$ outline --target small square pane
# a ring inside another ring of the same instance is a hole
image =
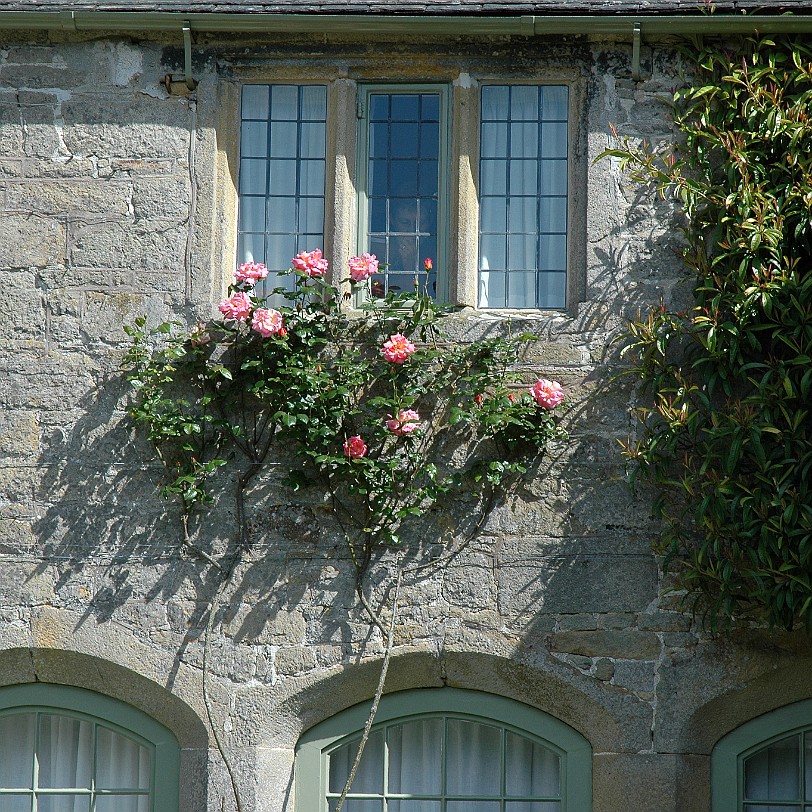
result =
[[[441,812],[441,802],[430,800],[390,800],[387,804],[387,808],[388,812]]]
[[[269,171],[270,174],[268,192],[271,195],[293,195],[296,191],[296,160],[289,160],[277,159],[270,162]]]
[[[509,88],[506,86],[486,86],[482,86],[481,95],[481,117],[483,121],[489,120],[506,121],[509,115]]]
[[[324,199],[319,197],[301,199],[299,205],[299,231],[322,234],[324,229]]]
[[[509,171],[510,195],[537,195],[539,191],[538,188],[538,162],[534,160],[510,160]]]
[[[391,793],[418,795],[427,794],[439,795],[442,790],[442,771],[443,719],[427,719],[391,726],[387,731],[389,771],[388,789]],[[401,812],[424,812],[419,808],[407,805]]]
[[[90,722],[65,716],[42,714],[39,719],[39,737],[37,755],[39,766],[39,788],[90,788],[93,765],[93,726]]]
[[[268,226],[267,230],[271,233],[282,233],[289,234],[296,231],[295,210],[296,212],[295,198],[291,197],[271,197],[267,199],[267,222]]]
[[[298,87],[294,85],[271,85],[271,100],[270,119],[277,121],[295,121],[298,117]]]
[[[564,86],[549,85],[542,88],[542,120],[547,121],[553,120],[566,121],[568,118],[568,87]]]
[[[290,158],[295,159],[297,156],[297,127],[295,122],[275,122],[270,125],[270,156],[274,158]]]
[[[245,119],[267,119],[269,107],[269,87],[266,85],[244,85],[242,89],[242,117]]]
[[[0,747],[2,754],[0,761],[0,789],[16,788],[31,788],[33,776],[35,729],[35,713],[19,713],[12,715],[0,717]]]
[[[502,308],[506,306],[506,276],[505,272],[482,271],[480,274],[480,290],[479,303],[482,308]]]
[[[509,200],[509,206],[508,229],[511,233],[517,233],[536,234],[538,227],[538,200],[534,197],[516,197]]]
[[[447,794],[452,795],[481,797],[499,795],[501,782],[501,730],[497,727],[453,718],[447,720],[447,743],[448,749],[446,763]],[[464,809],[468,812],[491,812],[489,805],[482,805],[472,802],[462,802],[462,806],[457,807],[460,812]],[[499,812],[499,803],[492,812]],[[452,802],[448,802],[448,808],[451,812]]]
[[[369,220],[368,231],[380,233],[387,231],[387,202],[385,198],[374,198],[369,201],[368,208],[368,216]]]
[[[462,801],[449,801],[446,806],[447,812],[500,812],[500,805],[498,801],[472,801],[468,800]]]
[[[264,160],[252,159],[242,159],[240,162],[240,181],[239,185],[241,194],[249,194],[264,195],[267,191],[267,176],[268,162]]]
[[[508,801],[505,805],[505,812],[561,812],[561,804],[557,801]]]
[[[364,799],[356,799],[348,797],[343,806],[344,812],[382,812],[382,801],[378,800]],[[330,798],[328,803],[330,812],[335,812],[339,798]]]
[[[507,230],[507,199],[503,197],[486,197],[481,200],[480,209],[480,227],[482,232],[494,232],[505,234]]]
[[[438,194],[438,161],[434,160],[421,160],[419,164],[419,173],[418,194],[424,197],[435,196]]]
[[[265,237],[264,233],[257,234],[245,233],[240,233],[238,243],[238,264],[245,262],[265,262]]]
[[[37,793],[37,812],[90,812],[90,795],[81,796],[75,795],[48,795]]]
[[[511,271],[520,270],[536,270],[536,235],[510,234],[508,237],[508,267]]]
[[[783,739],[747,758],[744,763],[744,772],[745,796],[747,800],[760,801],[789,800],[800,800],[799,750],[800,746],[800,735]]]
[[[415,290],[415,283],[418,276],[414,273],[387,273],[387,283],[388,289],[397,292],[410,292]]]
[[[507,268],[507,262],[506,239],[504,235],[482,235],[480,242],[480,268],[483,270],[502,270]]]
[[[437,201],[432,199],[422,199],[418,201],[419,207],[419,231],[423,233],[433,234],[437,234],[438,230],[438,216]]]
[[[311,120],[317,120],[324,121],[326,118],[326,105],[327,89],[323,86],[303,86],[301,89],[301,118],[306,121]]]
[[[568,129],[566,123],[549,123],[543,125],[542,133],[541,156],[544,158],[566,158],[568,149]]]
[[[566,270],[567,265],[566,248],[566,235],[545,235],[540,244],[539,269],[544,270],[552,270],[561,271]]]
[[[389,118],[389,96],[385,94],[372,94],[370,97],[370,119],[373,121],[387,121]]]
[[[484,158],[506,158],[508,145],[508,126],[507,122],[490,122],[482,124],[481,129],[480,156]]]
[[[306,160],[300,162],[300,173],[299,194],[310,196],[322,196],[325,192],[325,162],[322,160]]]
[[[540,88],[537,86],[524,86],[519,85],[511,87],[510,117],[512,121],[522,120],[537,121],[539,118],[539,94]]]
[[[149,797],[145,795],[112,795],[108,796],[97,796],[95,803],[94,812],[150,812],[149,805]]]
[[[543,233],[565,233],[567,228],[567,202],[566,198],[560,197],[543,197],[539,199],[539,219],[540,231]]]
[[[514,158],[538,158],[539,144],[538,138],[539,128],[537,122],[531,123],[512,123],[510,126],[510,155]]]
[[[391,180],[390,193],[392,196],[409,197],[416,197],[418,190],[417,182],[418,176],[418,161],[408,160],[391,161]]]
[[[511,732],[506,732],[506,745],[505,790],[507,795],[555,798],[560,796],[560,757],[547,747]],[[543,812],[531,804],[524,804],[525,809],[518,803],[509,804],[510,812]]]
[[[480,166],[480,191],[481,195],[504,195],[507,191],[507,170],[508,166],[507,161],[486,159],[481,161]]]
[[[567,279],[566,272],[548,272],[539,274],[537,302],[536,306],[543,309],[562,309],[566,306],[567,296]]]
[[[418,138],[419,128],[417,123],[395,123],[391,125],[391,136],[390,153],[392,157],[399,158],[414,158],[418,157],[419,148]]]
[[[438,254],[436,237],[432,236],[423,236],[418,238],[418,270],[424,273],[423,260],[430,257],[433,260],[435,265]]]
[[[248,157],[266,157],[268,153],[268,126],[266,122],[252,121],[247,121],[242,123],[241,134],[241,146],[240,153],[243,158]]]
[[[541,162],[541,173],[539,194],[544,195],[552,195],[563,196],[567,194],[567,160],[560,160],[548,159]]]
[[[276,271],[289,269],[291,263],[291,259],[298,253],[296,238],[291,235],[286,234],[284,235],[269,235],[266,239],[266,264],[269,269]]]
[[[391,98],[391,121],[418,121],[418,116],[419,96],[410,94],[393,94]]]
[[[316,158],[323,159],[325,156],[326,132],[324,123],[315,122],[313,123],[303,123],[300,127],[300,158]]]
[[[369,194],[373,196],[384,197],[389,193],[389,161],[384,159],[377,159],[375,160],[370,160],[368,166],[368,186]]]
[[[402,271],[407,271],[412,273],[416,270],[418,265],[417,246],[416,240],[414,236],[391,236],[389,242],[389,256],[388,260],[390,268],[388,270],[393,272]]]
[[[31,797],[28,795],[23,796],[19,795],[2,795],[3,812],[31,812],[32,807]]]
[[[392,199],[389,204],[390,217],[389,228],[390,233],[407,233],[412,234],[416,233],[417,227],[417,201],[410,199]]]
[[[96,765],[96,787],[100,789],[149,789],[151,782],[151,756],[149,750],[136,742],[108,728],[99,728],[97,732]]]
[[[421,95],[421,107],[420,116],[422,121],[431,122],[435,122],[439,121],[440,103],[440,99],[439,94],[435,93]]]
[[[437,158],[439,154],[439,127],[433,123],[424,123],[420,125],[420,139],[419,156],[425,158]]]
[[[389,125],[385,122],[371,122],[369,126],[369,156],[373,158],[386,158],[389,154]]]
[[[536,274],[533,272],[520,272],[510,271],[508,274],[508,284],[507,307],[527,309],[536,307]]]
[[[377,731],[369,737],[350,791],[354,794],[365,793],[383,793],[384,740],[382,731]],[[353,766],[358,750],[358,741],[343,745],[329,755],[329,792],[341,793]]]
[[[264,231],[265,227],[265,215],[266,197],[256,197],[242,196],[239,202],[239,225],[240,231]]]

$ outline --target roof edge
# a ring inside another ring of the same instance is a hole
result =
[[[629,35],[638,27],[642,36],[706,34],[793,33],[812,32],[812,15],[781,14],[777,15],[712,14],[648,15],[643,14],[504,16],[438,15],[427,16],[350,14],[341,15],[250,12],[246,13],[91,11],[0,11],[0,30],[39,29],[81,32],[96,31],[178,31],[188,26],[193,32],[322,33],[395,33],[473,35],[500,34],[531,36],[576,34]]]

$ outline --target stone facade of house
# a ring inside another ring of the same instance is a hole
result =
[[[445,685],[497,694],[542,710],[583,734],[593,749],[593,812],[707,812],[710,808],[710,753],[721,736],[768,710],[812,697],[807,637],[739,628],[731,637],[713,637],[680,608],[650,547],[658,532],[648,493],[629,490],[617,441],[629,433],[634,383],[622,377],[613,338],[626,319],[663,297],[673,303],[684,297],[679,260],[680,239],[672,206],[630,184],[615,160],[594,160],[613,140],[609,125],[634,138],[670,139],[664,98],[681,82],[682,61],[674,41],[644,43],[639,81],[632,80],[629,38],[419,36],[196,35],[193,94],[169,94],[163,77],[183,77],[183,46],[178,34],[0,30],[0,446],[0,685],[40,682],[78,686],[126,701],[169,727],[181,744],[181,812],[233,809],[232,792],[211,732],[214,724],[233,760],[247,810],[292,812],[294,747],[305,729],[374,695],[386,641],[356,606],[352,567],[319,497],[295,497],[279,485],[276,466],[270,465],[248,499],[254,544],[223,599],[223,612],[210,637],[210,720],[204,707],[202,669],[207,610],[218,582],[216,571],[180,548],[178,515],[156,492],[162,466],[126,416],[128,386],[120,366],[126,342],[123,326],[142,313],[153,323],[173,318],[187,323],[212,315],[233,269],[240,84],[306,77],[326,80],[334,99],[351,99],[357,82],[381,76],[446,81],[462,111],[475,99],[479,77],[567,76],[576,94],[572,139],[571,287],[577,300],[567,312],[520,317],[540,336],[522,360],[525,373],[558,379],[566,387],[570,441],[551,450],[543,467],[497,505],[480,534],[451,565],[404,584],[386,692]],[[200,532],[216,557],[233,537],[233,508],[225,487]],[[461,336],[502,329],[506,321],[471,310],[456,323]],[[391,585],[384,561],[371,572],[371,599],[382,599]],[[347,135],[337,121],[334,134],[337,155]],[[350,252],[335,235],[326,253]]]

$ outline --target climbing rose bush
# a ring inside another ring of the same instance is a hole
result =
[[[564,390],[558,382],[545,379],[539,379],[528,391],[538,405],[545,409],[550,410],[555,408],[561,404],[565,398]]]
[[[219,304],[220,319],[197,323],[188,333],[169,323],[148,331],[143,317],[127,330],[133,340],[127,359],[135,395],[130,413],[147,431],[167,469],[162,494],[178,499],[186,515],[211,501],[210,484],[221,468],[237,466],[235,477],[241,494],[270,458],[288,465],[286,487],[323,489],[341,516],[336,518],[359,572],[366,568],[376,546],[399,544],[403,529],[454,492],[488,511],[494,491],[542,455],[549,442],[567,437],[553,411],[564,396],[556,383],[541,409],[534,389],[522,395],[516,363],[522,345],[537,338],[527,332],[465,343],[449,339],[443,323],[454,314],[419,292],[375,294],[369,280],[379,267],[375,255],[363,254],[350,260],[344,287],[336,288],[323,278],[329,266],[320,249],[298,253],[275,289],[257,284],[270,276],[261,263],[245,263],[236,270],[227,297]],[[241,543],[251,545],[245,523]],[[346,312],[349,301],[359,304],[355,313]]]

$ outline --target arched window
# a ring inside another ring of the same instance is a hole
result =
[[[491,694],[445,688],[407,691],[383,697],[360,766],[344,807],[347,812],[588,812],[591,808],[591,747],[578,732],[543,712]],[[370,706],[355,706],[315,727],[301,738],[297,752],[296,770],[297,812],[327,812],[335,807],[353,763]]]
[[[737,728],[722,739],[715,747],[712,758],[713,812],[812,812],[812,700],[787,706],[763,715]]]
[[[52,684],[39,683],[0,688],[0,808],[5,812],[178,812],[178,744],[171,732],[154,720],[125,703],[85,690]]]

